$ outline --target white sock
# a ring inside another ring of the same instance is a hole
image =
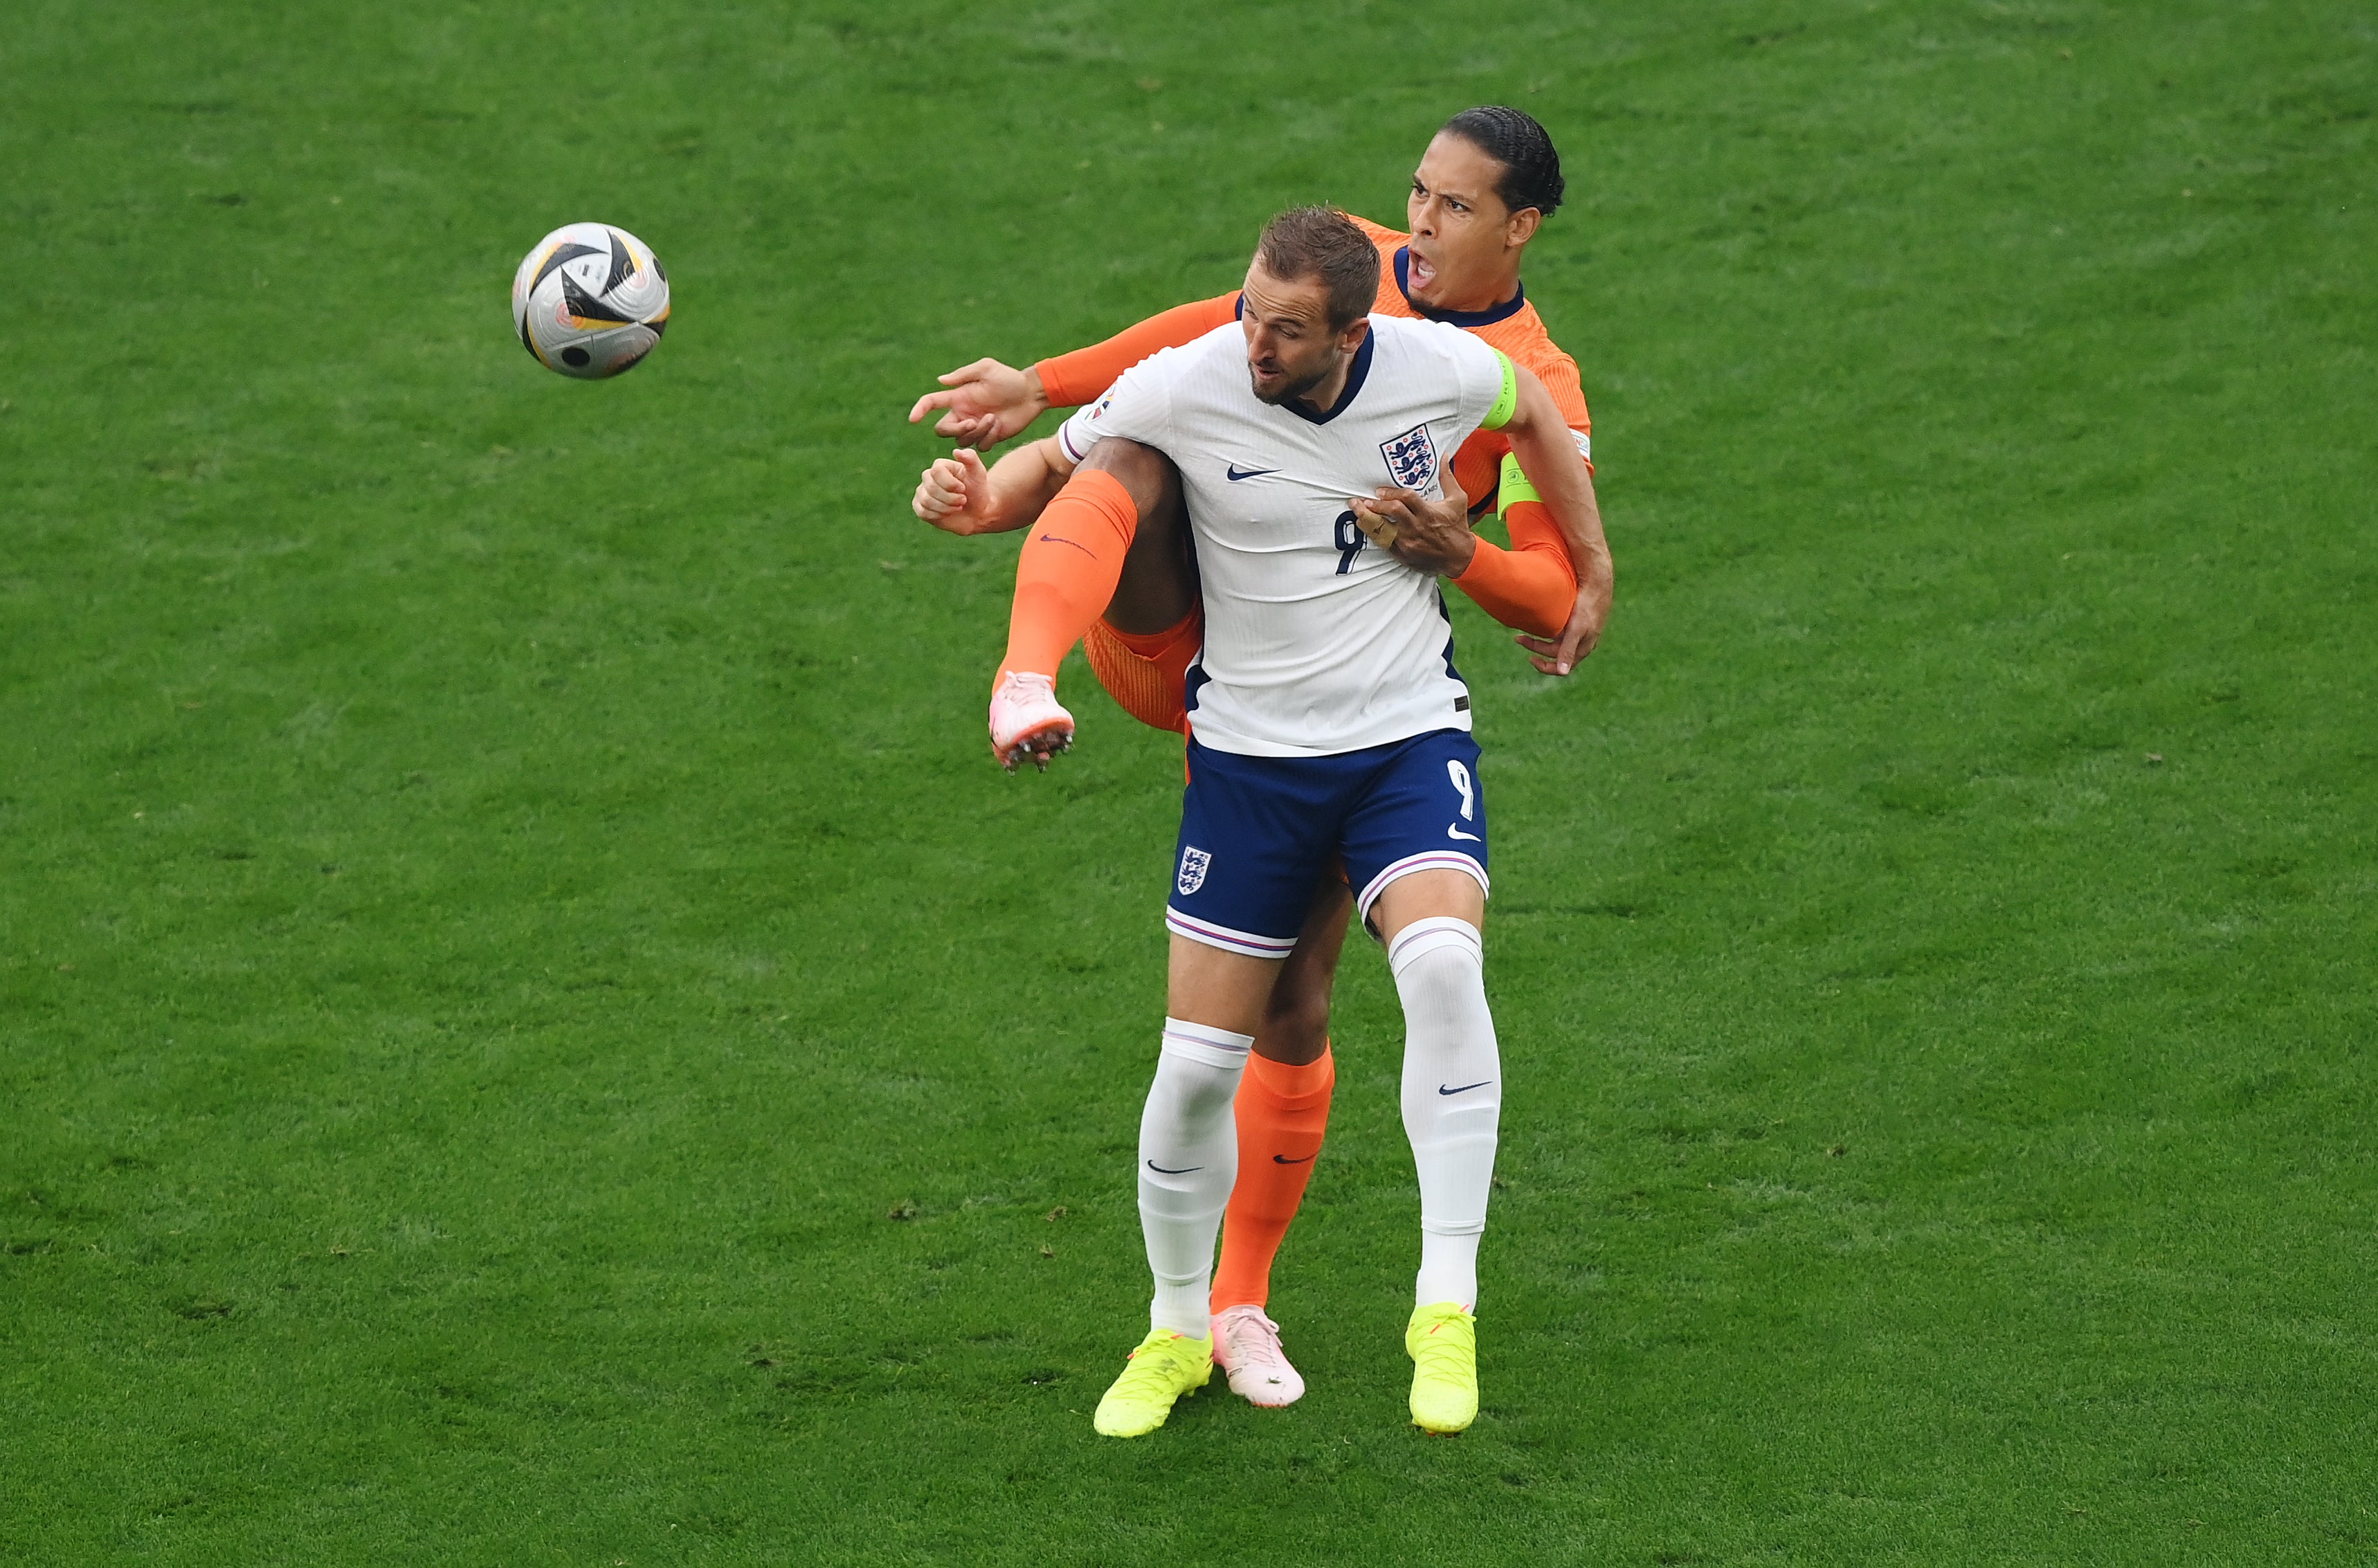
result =
[[[1416,1306],[1450,1301],[1473,1309],[1477,1299],[1476,1256],[1484,1226],[1496,1146],[1502,1088],[1497,1042],[1483,984],[1483,943],[1477,928],[1456,917],[1433,917],[1415,921],[1398,934],[1387,952],[1408,1024],[1401,1095],[1404,1124],[1412,1148],[1422,1197],[1423,1259],[1415,1286]]]
[[[1139,1142],[1138,1199],[1147,1259],[1155,1282],[1150,1325],[1200,1338],[1208,1335],[1210,1280],[1219,1224],[1235,1181],[1238,1149],[1233,1101],[1254,1037],[1167,1017],[1159,1065],[1145,1105]]]

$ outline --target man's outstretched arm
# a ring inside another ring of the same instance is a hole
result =
[[[1238,293],[1171,307],[1102,341],[1017,370],[993,359],[984,358],[938,377],[944,390],[923,396],[912,407],[908,423],[919,423],[929,412],[942,411],[934,433],[982,449],[1019,434],[1048,408],[1079,406],[1099,398],[1123,372],[1162,348],[1181,346],[1235,318]]]
[[[1441,477],[1447,499],[1433,504],[1408,491],[1382,489],[1373,497],[1351,500],[1360,525],[1381,546],[1410,566],[1451,579],[1505,624],[1541,634],[1518,639],[1542,673],[1566,676],[1597,641],[1612,599],[1613,573],[1588,473],[1570,429],[1551,396],[1529,371],[1514,366],[1515,408],[1501,428],[1511,440],[1514,458],[1531,481],[1520,504],[1548,513],[1559,548],[1502,552],[1473,534],[1464,513],[1462,493],[1449,468]],[[1515,521],[1515,545],[1520,540],[1520,524]]]
[[[1576,598],[1568,621],[1556,638],[1520,637],[1519,640],[1541,673],[1565,676],[1596,646],[1605,626],[1615,590],[1615,568],[1603,529],[1591,476],[1568,424],[1551,395],[1534,376],[1523,368],[1518,371],[1519,405],[1504,428],[1519,464],[1560,532],[1577,582]]]
[[[1435,501],[1400,487],[1380,487],[1371,498],[1353,502],[1357,521],[1376,544],[1408,566],[1445,578],[1501,623],[1520,631],[1556,637],[1572,611],[1578,584],[1559,534],[1543,504],[1533,500],[1507,513],[1515,548],[1503,550],[1472,530],[1465,492],[1450,465],[1441,472],[1442,499]],[[1515,461],[1505,458],[1505,483],[1519,473]]]

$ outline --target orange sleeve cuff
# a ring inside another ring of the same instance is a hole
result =
[[[1238,294],[1235,291],[1215,298],[1175,306],[1140,322],[1101,342],[1038,363],[1036,367],[1051,407],[1075,407],[1091,402],[1102,395],[1124,371],[1162,348],[1183,345],[1235,318]]]
[[[1520,502],[1504,513],[1515,546],[1507,551],[1481,538],[1470,567],[1452,582],[1500,623],[1536,636],[1555,637],[1566,625],[1575,603],[1578,581],[1548,509],[1539,502]]]

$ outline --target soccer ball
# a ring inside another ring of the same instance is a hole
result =
[[[599,378],[619,375],[640,362],[657,342],[668,321],[670,304],[667,276],[650,248],[626,231],[602,223],[580,222],[556,230],[534,245],[515,273],[511,299],[514,326],[523,345],[546,367],[572,377]]]

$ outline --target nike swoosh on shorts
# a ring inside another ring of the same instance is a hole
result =
[[[1440,1086],[1438,1093],[1442,1095],[1456,1095],[1492,1083],[1492,1079],[1458,1087]]]

